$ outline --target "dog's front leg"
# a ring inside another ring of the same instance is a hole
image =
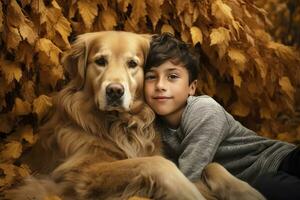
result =
[[[235,177],[227,171],[224,167],[217,163],[209,163],[204,169],[202,173],[201,182],[195,183],[198,188],[207,199],[230,200],[237,200],[241,199],[246,200],[265,200],[265,198],[256,190],[247,183]]]
[[[173,200],[177,199],[184,200],[203,200],[204,198],[194,185],[180,172],[174,164],[162,157],[156,156],[152,157],[146,157],[136,158],[104,163],[96,163],[86,166],[80,170],[71,170],[66,177],[67,179],[75,184],[75,190],[80,199],[126,199],[134,195],[156,199],[167,199]]]

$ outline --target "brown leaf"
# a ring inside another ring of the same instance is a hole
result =
[[[247,60],[244,54],[241,50],[233,48],[230,48],[227,53],[230,59],[238,66],[240,71],[243,72],[245,69],[245,64]]]
[[[24,139],[26,141],[30,144],[34,144],[36,141],[36,137],[34,136],[32,127],[29,125],[25,125],[27,126],[22,127],[18,130],[20,134],[21,139]]]
[[[233,114],[237,116],[243,117],[247,116],[250,112],[250,110],[249,106],[248,106],[244,104],[242,103],[244,102],[238,101],[236,102],[231,105],[231,109],[232,113]]]
[[[6,160],[15,159],[19,158],[22,152],[22,144],[19,142],[16,141],[12,141],[4,145],[4,148],[1,153],[1,159]]]
[[[47,113],[52,106],[51,98],[45,95],[41,95],[36,99],[34,100],[33,105],[33,112],[37,114],[38,115],[38,119],[41,120]]]
[[[101,23],[102,23],[105,30],[113,30],[113,27],[117,25],[117,16],[115,12],[115,11],[110,8],[108,8],[108,9],[101,12],[100,15]]]
[[[53,42],[45,38],[42,38],[37,41],[37,43],[35,49],[39,54],[39,62],[47,66],[48,65],[59,65],[60,63],[59,56],[62,51],[52,43]]]
[[[279,84],[281,87],[281,88],[287,95],[290,99],[294,99],[295,88],[292,85],[289,78],[285,76],[281,78],[280,77]]]
[[[17,98],[15,99],[15,103],[12,111],[16,116],[25,115],[29,114],[31,111],[31,104],[26,101],[21,100],[23,99]]]
[[[136,1],[132,1],[132,8],[133,6],[131,16],[130,18],[133,25],[134,26],[136,26],[141,18],[143,20],[146,21],[146,20],[145,16],[147,15],[146,4],[144,0],[134,0]]]
[[[4,133],[8,133],[12,131],[14,123],[14,119],[12,115],[10,114],[0,114],[0,132]]]
[[[80,0],[77,2],[78,6],[79,12],[83,20],[84,24],[88,31],[89,30],[90,30],[94,21],[94,20],[98,13],[98,9],[97,2],[92,0]]]
[[[0,179],[0,186],[8,186],[12,184],[15,176],[16,176],[15,169],[14,171],[14,166],[13,164],[1,163],[0,164],[0,170],[1,174],[4,174],[4,176],[1,176]]]
[[[21,90],[21,94],[22,98],[28,102],[32,103],[35,98],[36,98],[35,91],[34,86],[35,88],[34,82],[30,80],[29,81],[23,82]]]
[[[147,11],[149,18],[150,18],[154,28],[155,30],[157,23],[161,17],[162,12],[161,7],[162,3],[163,5],[164,0],[148,0],[146,1],[147,7]]]
[[[0,62],[1,70],[3,73],[5,77],[7,83],[10,84],[14,79],[19,82],[22,76],[22,71],[20,67],[19,63],[9,61],[0,59]]]

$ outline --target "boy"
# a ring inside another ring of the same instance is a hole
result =
[[[196,97],[194,96],[196,89],[198,69],[197,71],[198,63],[197,58],[189,52],[187,45],[169,34],[163,34],[160,36],[154,36],[151,45],[145,68],[145,98],[147,102],[157,115],[157,122],[164,146],[164,150],[166,157],[173,161],[178,167],[191,181],[196,180],[200,177],[203,167],[213,161],[220,163],[235,176],[251,184],[263,194],[268,199],[286,199],[288,193],[289,199],[300,199],[300,150],[295,145],[275,140],[264,138],[243,126],[224,110],[224,108],[211,98],[205,95]]]

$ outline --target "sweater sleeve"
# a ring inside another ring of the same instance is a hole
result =
[[[222,106],[218,104],[215,100],[207,96],[203,97],[192,97],[188,103],[187,107],[182,117],[181,122],[181,133],[183,138],[181,144],[181,153],[178,159],[178,166],[181,171],[191,180],[197,180],[201,175],[203,169],[206,165],[212,161],[218,147],[223,140],[228,134],[229,130],[229,124],[227,120],[225,112]]]

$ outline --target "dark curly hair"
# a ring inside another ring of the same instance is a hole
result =
[[[187,44],[177,39],[169,33],[163,33],[160,35],[154,35],[150,44],[150,48],[149,52],[144,69],[145,73],[149,71],[151,68],[160,66],[162,64],[167,61],[170,61],[175,64],[182,64],[187,70],[189,74],[189,83],[191,83],[197,79],[198,73],[199,58],[190,51]]]

